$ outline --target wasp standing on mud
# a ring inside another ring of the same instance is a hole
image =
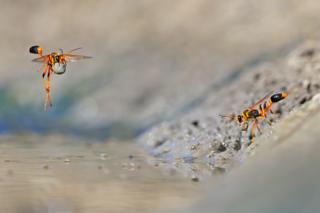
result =
[[[29,52],[33,54],[37,54],[40,56],[37,58],[32,60],[33,62],[37,62],[44,63],[40,70],[43,70],[42,77],[44,80],[44,85],[45,93],[46,91],[44,106],[46,112],[48,108],[48,107],[53,105],[52,104],[50,94],[50,82],[52,74],[53,73],[60,75],[66,72],[66,68],[67,62],[71,62],[76,61],[81,59],[85,59],[92,58],[88,56],[71,54],[73,52],[82,48],[77,48],[70,51],[64,54],[62,49],[58,49],[61,51],[59,52],[53,52],[47,55],[43,55],[42,52],[42,48],[36,45],[31,47],[30,46]]]
[[[233,121],[237,122],[242,128],[243,131],[247,131],[249,124],[250,121],[253,121],[250,134],[249,137],[250,143],[251,145],[254,141],[254,131],[256,127],[261,134],[261,131],[258,125],[259,119],[266,119],[266,120],[270,126],[272,122],[267,118],[267,114],[268,112],[273,113],[271,109],[272,104],[280,101],[284,99],[288,96],[288,92],[279,92],[281,93],[276,93],[270,96],[270,94],[267,95],[259,100],[251,106],[244,110],[241,114],[237,115],[233,113],[229,115],[219,115],[224,118],[228,118]]]

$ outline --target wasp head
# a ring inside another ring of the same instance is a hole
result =
[[[238,115],[237,118],[237,122],[240,124],[242,124],[244,121],[243,115]]]

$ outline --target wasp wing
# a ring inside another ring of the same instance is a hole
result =
[[[42,56],[38,58],[33,59],[32,62],[34,62],[43,63],[47,61],[49,57],[49,55],[46,55]]]
[[[66,61],[68,62],[72,62],[84,59],[89,59],[93,57],[82,55],[78,55],[72,54],[66,53],[68,54],[63,54],[63,57],[64,55]]]
[[[253,109],[260,104],[272,94],[272,92],[269,92],[267,95],[260,99],[252,105],[249,107],[247,108],[252,109]]]

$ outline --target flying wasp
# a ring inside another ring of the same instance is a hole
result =
[[[87,59],[92,58],[89,56],[85,56],[83,55],[71,54],[75,51],[80,49],[82,48],[77,48],[69,51],[65,54],[62,49],[59,49],[59,52],[53,52],[49,54],[45,55],[43,55],[43,50],[40,46],[36,45],[31,47],[30,46],[29,52],[33,54],[38,54],[39,57],[32,60],[34,62],[38,62],[43,64],[39,71],[42,71],[42,77],[44,81],[44,89],[46,94],[45,95],[44,108],[46,112],[49,106],[51,107],[52,103],[50,95],[50,83],[51,77],[53,73],[56,74],[60,75],[66,72],[66,70],[67,62],[71,62],[76,61],[83,59]]]
[[[255,128],[257,128],[259,132],[260,133],[261,133],[261,129],[259,127],[259,120],[265,119],[268,123],[270,125],[272,124],[271,120],[267,117],[267,112],[273,113],[272,109],[271,108],[273,104],[280,101],[284,99],[288,96],[288,92],[281,92],[270,95],[272,94],[270,93],[259,100],[251,106],[244,110],[241,114],[237,115],[233,113],[229,115],[219,115],[222,117],[237,122],[241,127],[243,131],[247,131],[247,130],[249,126],[249,122],[253,121],[249,137],[250,143],[251,145],[254,141],[254,132]]]

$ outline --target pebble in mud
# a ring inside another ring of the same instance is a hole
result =
[[[100,160],[106,160],[108,157],[109,156],[105,153],[101,153],[99,156]]]
[[[197,120],[192,121],[191,123],[194,127],[198,127],[199,125],[199,121]]]
[[[216,175],[220,175],[225,173],[226,171],[226,169],[221,167],[215,167],[213,170],[213,174]]]
[[[212,151],[210,151],[209,155],[208,153],[206,157],[208,158],[212,158],[214,156],[215,152],[213,149]]]
[[[303,57],[311,57],[315,55],[316,50],[312,48],[308,49],[307,49],[301,52],[300,56]]]
[[[65,158],[64,161],[64,163],[68,163],[67,164],[71,162],[72,161],[68,158]]]
[[[199,148],[200,144],[198,143],[194,145],[191,145],[190,149],[191,151],[195,151]]]
[[[222,142],[218,140],[214,140],[211,144],[210,142],[210,148],[214,150],[213,151],[218,153],[223,152],[227,150],[226,145],[222,143]]]
[[[235,141],[234,148],[233,146],[234,150],[239,151],[240,150],[242,146],[241,141],[240,139],[236,139]]]
[[[304,97],[300,100],[299,104],[302,105],[304,104],[312,98],[310,97]]]
[[[129,163],[122,163],[121,167],[124,169],[128,170],[129,171],[135,171],[140,169],[141,167],[141,166],[135,163],[131,162]]]
[[[191,180],[191,181],[195,182],[199,182],[199,177],[195,175],[192,175]]]

